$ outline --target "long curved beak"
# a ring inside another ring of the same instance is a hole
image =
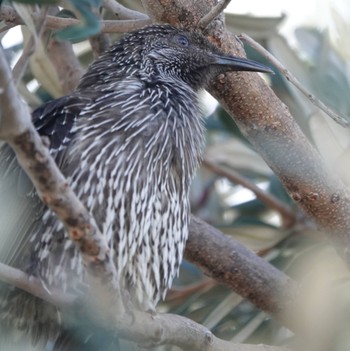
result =
[[[213,56],[214,60],[213,64],[217,64],[221,66],[227,66],[228,69],[232,71],[250,71],[270,73],[274,73],[273,70],[266,66],[262,64],[255,61],[244,58],[232,56],[223,56],[214,54]]]

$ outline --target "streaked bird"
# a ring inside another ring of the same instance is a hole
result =
[[[33,112],[33,122],[39,133],[50,139],[50,151],[72,188],[94,217],[112,252],[120,287],[129,293],[131,305],[140,310],[154,310],[159,300],[164,297],[179,269],[188,233],[190,208],[189,203],[189,188],[202,156],[204,144],[204,129],[198,105],[197,93],[219,74],[229,71],[251,71],[270,72],[270,68],[250,60],[225,55],[198,32],[190,32],[167,25],[152,25],[128,34],[91,65],[76,90],[69,95],[47,103]],[[18,268],[39,279],[47,289],[58,288],[71,293],[78,293],[86,289],[84,268],[79,253],[52,211],[42,204],[28,178],[20,168],[10,148],[6,145],[0,152],[0,215],[2,248],[0,254],[1,261]],[[18,329],[32,335],[34,341],[41,339],[61,340],[65,327],[59,310],[18,289],[1,284],[0,323],[2,330]]]

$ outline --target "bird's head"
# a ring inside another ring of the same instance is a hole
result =
[[[114,61],[122,66],[130,72],[136,72],[136,68],[150,74],[154,73],[163,79],[171,78],[180,79],[188,84],[196,90],[205,87],[208,81],[221,73],[229,71],[241,71],[272,72],[268,67],[254,61],[243,58],[225,55],[202,35],[198,32],[190,32],[167,25],[151,25],[128,34],[110,51],[114,53]]]

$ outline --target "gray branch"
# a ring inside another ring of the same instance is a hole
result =
[[[186,350],[200,351],[204,350],[209,351],[288,351],[284,348],[262,345],[235,344],[218,338],[213,335],[210,330],[195,322],[184,317],[172,314],[154,314],[138,311],[133,311],[133,320],[118,319],[115,324],[115,328],[118,335],[123,338],[136,342],[142,346],[147,347],[154,347],[167,344],[175,345]],[[60,308],[69,308],[69,306],[73,306],[74,298],[59,290],[47,292],[36,279],[30,278],[26,274],[19,270],[0,263],[0,280],[22,289]]]
[[[107,20],[101,21],[101,33],[121,33],[133,30],[144,26],[151,23],[150,18],[145,18],[143,19],[121,20],[116,21],[114,20]],[[71,18],[67,18],[52,16],[46,16],[46,27],[52,29],[63,29],[73,25],[77,25],[81,24],[81,21],[76,19]],[[0,20],[2,20],[8,25],[14,26],[17,25],[23,25],[24,23],[22,19],[12,7],[8,6],[0,6]],[[33,20],[36,22],[40,19],[40,14],[35,11],[32,15]]]

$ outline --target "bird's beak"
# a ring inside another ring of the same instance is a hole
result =
[[[244,58],[231,56],[225,56],[217,55],[213,55],[214,60],[213,64],[215,65],[216,64],[222,66],[227,66],[227,69],[231,71],[250,71],[270,73],[274,73],[273,70],[266,66],[255,61]]]

